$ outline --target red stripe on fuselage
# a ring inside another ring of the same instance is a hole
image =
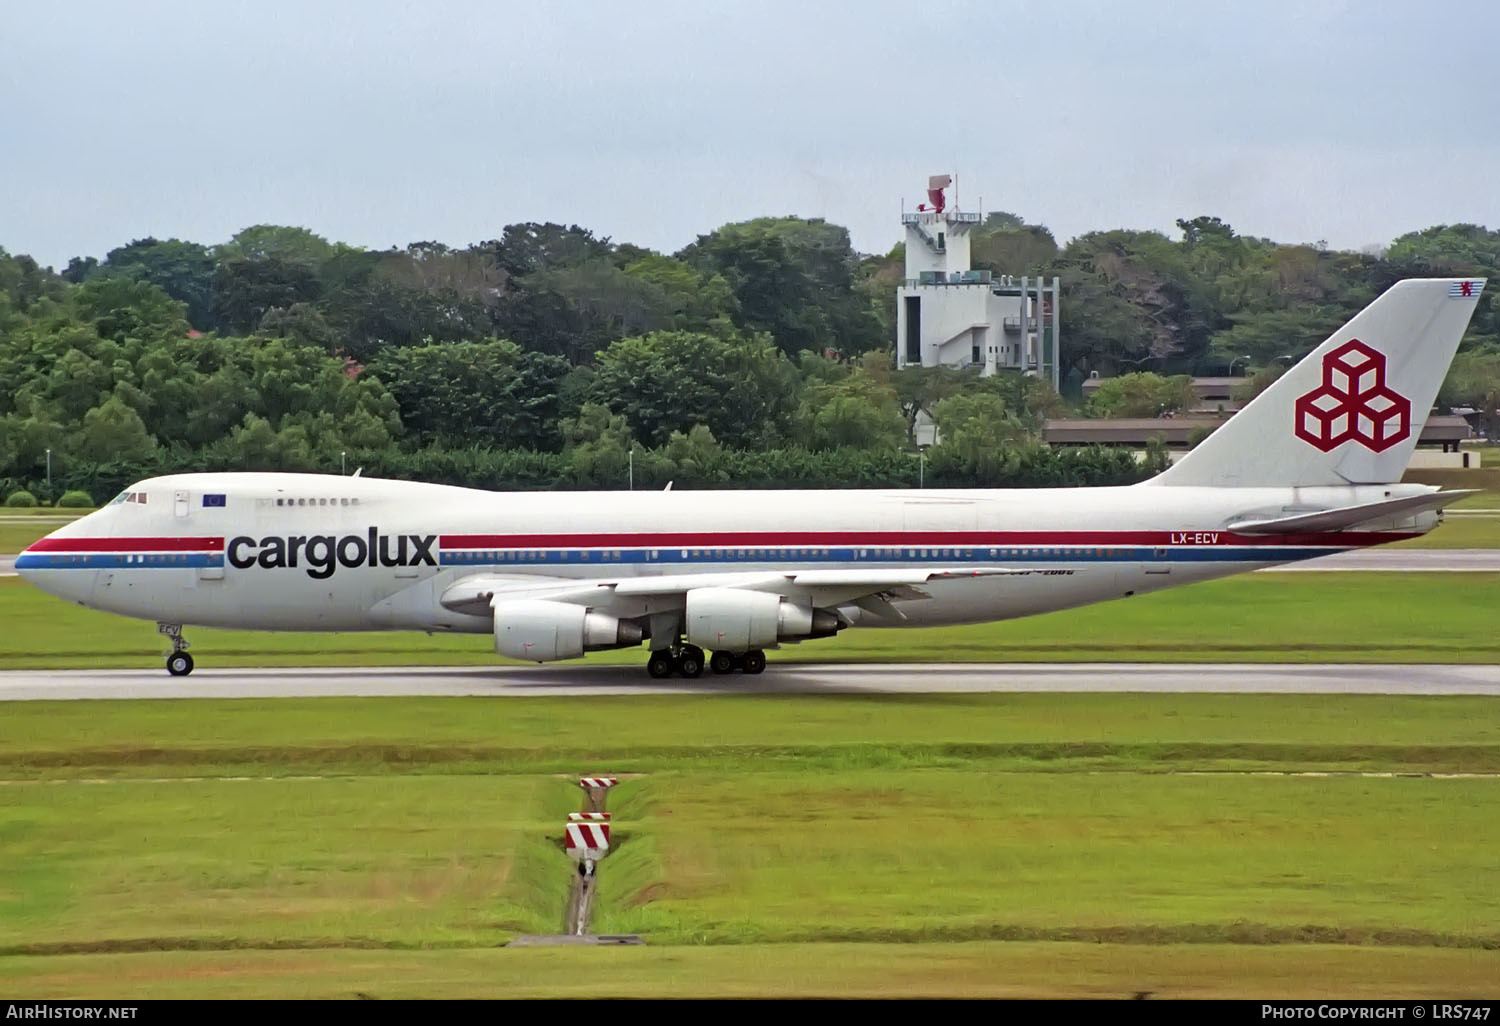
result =
[[[1192,531],[1076,532],[988,532],[982,531],[922,532],[770,532],[586,534],[441,535],[439,547],[444,550],[531,548],[648,548],[845,547],[861,545],[895,547],[988,546],[999,547],[1066,546],[1111,547],[1134,546],[1186,546],[1197,547],[1230,546],[1360,546],[1381,544],[1417,537],[1419,533],[1332,532],[1268,535],[1196,530]],[[1185,536],[1196,537],[1214,535],[1215,541],[1184,541]]]
[[[224,537],[135,537],[131,538],[47,537],[39,540],[27,548],[26,552],[90,552],[113,553],[163,552],[221,552],[224,548]]]

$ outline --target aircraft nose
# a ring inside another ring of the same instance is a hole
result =
[[[62,551],[69,546],[54,532],[28,546],[15,559],[14,570],[23,580],[56,597],[84,604],[91,598],[98,575],[97,570],[90,566],[87,557]]]

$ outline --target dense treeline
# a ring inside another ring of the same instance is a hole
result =
[[[53,462],[51,496],[80,487],[101,498],[132,478],[170,469],[340,469],[496,487],[620,487],[632,472],[639,487],[899,485],[1058,485],[1136,480],[1150,470],[1115,452],[1053,452],[1039,442],[1040,422],[1068,405],[1043,382],[1010,376],[986,380],[954,370],[893,370],[894,290],[903,275],[901,247],[879,257],[856,254],[843,227],[787,216],[723,226],[671,256],[598,237],[582,227],[524,223],[464,250],[427,242],[379,253],[330,242],[305,229],[258,225],[217,246],[146,238],[55,271],[0,249],[0,488],[45,491],[47,451]],[[1223,373],[1236,364],[1263,383],[1395,280],[1412,274],[1487,274],[1500,264],[1500,233],[1461,224],[1401,236],[1380,256],[1244,238],[1213,217],[1180,222],[1181,240],[1150,232],[1091,232],[1060,248],[1046,228],[994,213],[974,236],[975,265],[1005,273],[1060,274],[1066,380],[1074,386],[1089,372]],[[1487,290],[1443,398],[1495,410],[1500,375],[1500,315]],[[1095,398],[1093,414],[1172,407],[1182,382],[1133,376]],[[942,441],[919,461],[913,441],[923,411],[942,427]]]

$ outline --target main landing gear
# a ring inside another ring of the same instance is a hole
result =
[[[705,652],[696,645],[675,645],[669,648],[653,651],[647,665],[648,672],[653,678],[662,679],[676,673],[686,678],[697,678],[702,674],[705,664]]]
[[[648,673],[654,678],[661,679],[676,674],[689,679],[700,677],[706,665],[715,674],[727,674],[738,671],[753,675],[763,672],[766,666],[766,657],[762,650],[751,650],[744,653],[715,652],[711,658],[706,660],[704,651],[696,645],[677,645],[670,648],[657,650],[652,653],[647,665]]]
[[[186,651],[190,644],[183,638],[181,625],[175,624],[157,623],[158,632],[169,637],[172,641],[173,649],[166,659],[166,670],[173,676],[185,676],[191,673],[194,667],[194,660]]]
[[[739,671],[752,675],[760,674],[766,668],[766,658],[762,650],[750,650],[744,653],[715,652],[710,664],[711,669],[718,674],[726,674]]]

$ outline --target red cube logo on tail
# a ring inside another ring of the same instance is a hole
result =
[[[1375,452],[1382,452],[1410,436],[1410,402],[1385,384],[1386,360],[1384,355],[1357,339],[1352,339],[1325,355],[1322,365],[1322,384],[1297,399],[1295,406],[1295,434],[1324,453],[1351,439]]]

